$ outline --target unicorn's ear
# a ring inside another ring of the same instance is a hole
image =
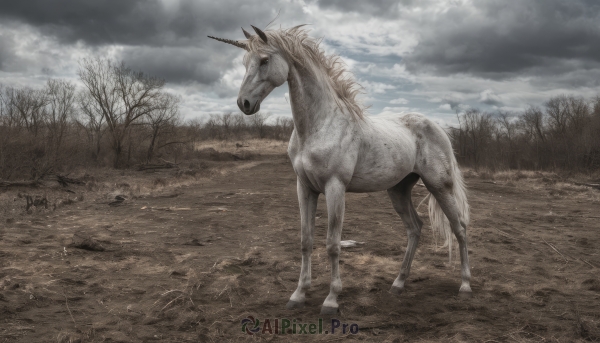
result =
[[[242,27],[242,30],[244,34],[247,39],[251,39],[252,35],[248,32]]]
[[[263,41],[264,43],[268,43],[268,40],[266,35],[263,31],[252,25],[251,25],[252,27],[258,35]]]

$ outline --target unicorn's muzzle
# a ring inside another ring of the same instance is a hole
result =
[[[239,108],[243,113],[247,115],[251,115],[259,111],[260,109],[260,102],[261,101],[257,100],[252,101],[246,98],[239,97],[237,101],[237,104]]]

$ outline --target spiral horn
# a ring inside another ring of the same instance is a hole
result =
[[[247,44],[239,41],[227,39],[220,38],[211,36],[206,36],[209,38],[222,42],[233,45],[240,48],[247,50],[248,50]]]

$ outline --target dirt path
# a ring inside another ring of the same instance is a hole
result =
[[[329,290],[329,270],[325,248],[326,213],[323,195],[319,201],[313,261],[313,286],[303,311],[285,311],[285,303],[295,288],[300,266],[299,220],[294,174],[286,158],[275,157],[261,162],[238,162],[235,171],[206,180],[168,188],[162,193],[125,200],[120,206],[112,207],[105,201],[89,199],[45,213],[21,216],[0,223],[0,342],[165,342],[215,342],[249,340],[285,341],[298,340],[336,341],[344,338],[339,330],[333,335],[248,335],[242,332],[241,321],[250,315],[259,320],[261,330],[265,318],[301,323],[318,323],[320,306]],[[348,339],[397,342],[410,341],[564,342],[600,340],[600,204],[575,193],[557,194],[544,188],[490,183],[469,177],[472,222],[469,232],[474,298],[466,301],[457,297],[460,281],[458,263],[447,264],[447,250],[435,248],[423,205],[419,210],[426,223],[405,293],[397,298],[387,292],[398,272],[406,243],[406,233],[385,192],[348,195],[343,238],[366,243],[357,247],[343,249],[341,260],[342,285],[340,323],[359,325],[358,335],[347,334]],[[92,238],[96,251],[74,248],[87,238]],[[426,195],[424,188],[416,187],[413,194],[416,203]],[[331,327],[331,318],[323,318],[325,330]]]

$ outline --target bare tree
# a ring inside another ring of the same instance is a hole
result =
[[[151,137],[147,155],[147,160],[149,163],[152,159],[158,137],[168,126],[173,126],[178,118],[179,116],[179,103],[181,102],[181,98],[177,96],[167,93],[163,93],[156,101],[155,109],[147,114],[146,121],[151,130]]]
[[[571,132],[571,134],[576,134],[582,132],[584,128],[588,121],[590,113],[590,107],[587,101],[582,97],[578,97],[570,96],[567,97],[568,109],[568,113],[569,129]]]
[[[0,83],[0,123],[3,128],[7,128],[14,127],[18,121],[15,109],[12,105],[12,95],[13,91],[12,88],[5,87]]]
[[[204,127],[207,132],[207,137],[213,139],[218,138],[222,138],[221,135],[221,131],[222,131],[220,126],[218,117],[215,115],[211,115],[210,117],[205,124]]]
[[[246,115],[240,112],[237,116],[235,116],[233,120],[234,134],[239,137],[246,129],[247,127],[246,119]]]
[[[502,129],[504,134],[508,140],[512,142],[514,138],[517,128],[516,122],[512,119],[515,117],[514,114],[504,111],[499,111],[497,117],[499,123]]]
[[[258,136],[258,138],[265,138],[266,134],[266,120],[268,116],[268,115],[263,114],[262,112],[258,112],[252,116],[251,123],[251,125],[253,129]]]
[[[165,81],[161,79],[149,76],[132,70],[123,64],[117,65],[107,60],[97,59],[85,59],[80,63],[79,76],[87,90],[101,111],[110,133],[114,155],[113,167],[119,168],[124,140],[127,136],[132,124],[142,117],[155,110]]]
[[[46,108],[47,116],[47,121],[49,132],[49,143],[54,155],[54,159],[56,160],[60,151],[64,136],[67,129],[69,119],[73,117],[75,108],[75,85],[65,80],[59,80],[51,79],[47,81],[46,89],[47,95],[47,104]]]
[[[462,116],[462,123],[463,123],[466,136],[469,142],[470,149],[467,150],[467,157],[473,162],[476,167],[480,164],[487,146],[493,137],[494,126],[491,114],[482,112],[476,109],[468,109]]]
[[[592,114],[595,116],[600,117],[600,94],[593,99],[592,100],[592,105],[591,103],[592,110]]]
[[[544,115],[542,111],[537,107],[531,106],[523,113],[521,117],[521,121],[525,129],[529,132],[532,137],[537,138],[542,141],[545,141],[544,126]]]
[[[290,135],[293,130],[294,123],[292,118],[287,118],[277,117],[275,123],[274,128],[275,132],[274,135],[278,140],[282,140],[289,139]]]
[[[504,111],[500,111],[497,115],[497,121],[500,127],[499,130],[501,134],[498,136],[502,135],[506,138],[507,144],[507,153],[506,153],[509,165],[518,164],[515,157],[515,143],[514,143],[518,128],[518,125],[515,119],[516,116],[512,113]],[[498,142],[500,147],[502,147],[502,143]]]
[[[88,141],[91,148],[91,156],[97,161],[101,151],[101,142],[105,127],[105,122],[102,108],[99,104],[88,91],[83,91],[78,94],[77,99],[81,112],[80,116],[75,120],[77,124],[86,131],[88,137]]]
[[[9,90],[0,84],[0,178],[6,174],[5,170],[7,165],[8,155],[10,151],[10,142],[11,142],[15,124],[14,118],[15,118],[14,112],[9,99]]]
[[[234,120],[231,112],[227,113],[226,113],[221,116],[220,117],[221,127],[223,131],[223,138],[228,139],[229,139],[232,134],[233,124],[234,126]]]
[[[543,150],[545,150],[546,136],[547,135],[546,126],[544,123],[544,114],[540,108],[531,106],[520,116],[520,123],[529,138],[533,143],[535,156],[534,163],[535,168],[538,168],[545,163],[542,159],[543,154]]]
[[[548,123],[550,127],[555,133],[564,137],[565,136],[570,117],[569,110],[569,103],[568,99],[565,95],[561,95],[550,98],[545,104],[546,110],[548,117]]]
[[[13,112],[19,116],[16,118],[22,126],[23,126],[36,137],[43,125],[44,119],[43,109],[47,102],[47,98],[45,92],[42,90],[38,90],[26,87],[21,89],[13,88],[9,88],[6,94],[8,98],[9,104],[15,111]]]
[[[199,118],[193,118],[195,119],[188,120],[184,128],[186,128],[187,134],[186,134],[188,142],[192,151],[195,150],[198,143],[202,138],[201,135],[203,123]]]

